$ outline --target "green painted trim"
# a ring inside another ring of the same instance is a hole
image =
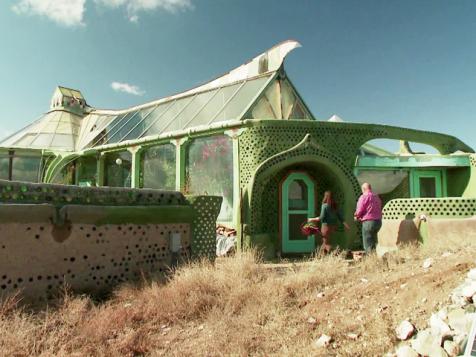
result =
[[[412,183],[410,187],[411,189],[411,198],[421,198],[420,188],[421,190],[420,183],[420,178],[435,178],[435,186],[436,198],[440,198],[444,196],[443,181],[443,170],[423,170],[411,169],[411,181]]]
[[[460,156],[452,155],[447,155],[443,156],[437,155],[423,155],[401,156],[362,156],[358,155],[356,162],[356,166],[360,168],[383,167],[393,168],[408,167],[408,168],[413,167],[468,167],[470,164],[469,159],[469,155]]]
[[[282,208],[281,211],[281,224],[282,246],[282,253],[311,253],[315,248],[315,239],[314,235],[310,236],[305,240],[291,240],[289,236],[289,216],[293,214],[306,214],[308,218],[315,216],[315,187],[314,183],[306,173],[300,172],[290,173],[282,184],[281,195]],[[307,188],[307,198],[308,204],[306,210],[293,210],[289,208],[289,202],[288,198],[289,194],[289,187],[295,180],[303,180]]]

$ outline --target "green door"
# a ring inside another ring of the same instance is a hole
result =
[[[412,197],[443,197],[443,188],[442,171],[438,170],[416,170],[413,172],[412,187]]]
[[[288,175],[282,184],[280,192],[281,206],[281,225],[282,247],[283,253],[311,253],[315,248],[315,236],[308,237],[303,235],[300,230],[301,224],[307,221],[307,218],[315,216],[315,204],[314,200],[315,194],[315,187],[314,183],[307,174],[300,172],[295,172]]]

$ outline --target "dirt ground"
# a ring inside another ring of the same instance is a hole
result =
[[[428,247],[407,247],[383,260],[372,255],[358,262],[349,261],[338,255],[298,262],[286,262],[279,264],[263,264],[252,251],[212,263],[203,262],[180,268],[166,285],[148,281],[139,286],[121,286],[107,302],[96,303],[86,296],[66,296],[57,305],[31,312],[17,306],[11,301],[6,301],[0,308],[0,354],[11,356],[43,355],[74,356],[283,356],[380,356],[394,347],[396,343],[394,328],[404,319],[408,318],[419,328],[424,328],[431,314],[448,301],[448,295],[464,278],[467,271],[476,265],[476,242],[463,240],[450,244]],[[330,335],[333,341],[328,347],[316,347],[315,342],[322,334]],[[434,261],[429,269],[422,268],[422,262],[430,256]]]

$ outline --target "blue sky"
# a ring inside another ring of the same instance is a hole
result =
[[[457,136],[476,149],[476,42],[476,0],[445,1],[431,0],[407,1],[371,0],[349,1],[207,0],[5,0],[0,2],[0,96],[3,110],[0,116],[0,136],[16,131],[47,111],[54,88],[59,85],[80,89],[90,105],[101,108],[124,108],[181,91],[213,78],[237,66],[281,41],[292,38],[301,42],[303,47],[290,54],[286,61],[286,71],[317,118],[326,119],[335,113],[347,121],[387,124],[442,132]]]

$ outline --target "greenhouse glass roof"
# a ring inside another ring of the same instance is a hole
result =
[[[313,119],[312,115],[285,74],[282,66],[287,53],[301,45],[297,42],[289,40],[277,45],[235,69],[209,82],[184,92],[125,110],[104,110],[91,108],[86,103],[80,91],[58,86],[52,99],[51,111],[47,113],[36,122],[1,142],[2,147],[26,147],[72,151],[79,150],[186,130],[192,128],[204,128],[217,123],[241,120],[245,118],[276,119]]]

